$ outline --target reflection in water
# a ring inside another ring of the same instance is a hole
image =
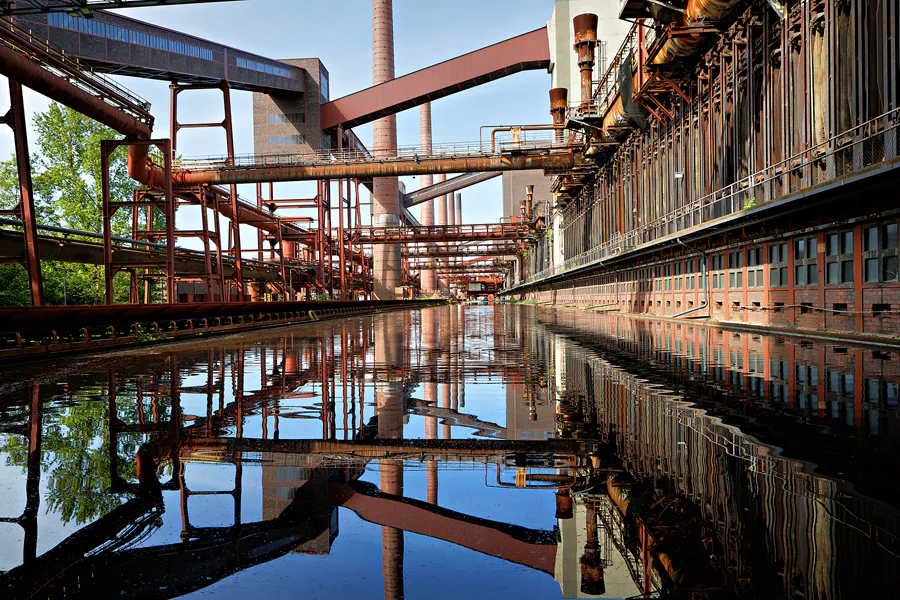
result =
[[[0,588],[10,597],[177,597],[200,592],[225,597],[507,597],[833,598],[898,596],[895,575],[900,564],[898,505],[898,353],[842,344],[825,344],[580,311],[518,306],[448,306],[310,324],[0,373]]]

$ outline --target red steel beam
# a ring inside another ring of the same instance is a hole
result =
[[[390,527],[446,541],[473,550],[553,575],[555,571],[557,545],[552,543],[532,543],[504,531],[500,527],[513,527],[476,518],[440,508],[432,507],[400,497],[387,494],[372,495],[359,493],[351,486],[332,482],[329,486],[329,503],[351,509],[364,520],[386,527]]]
[[[545,69],[551,66],[547,28],[541,28],[386,82],[324,104],[321,108],[321,123],[324,130],[340,127],[349,129],[512,74],[528,70]]]

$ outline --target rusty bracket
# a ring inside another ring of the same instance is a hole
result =
[[[658,71],[657,74],[687,103],[691,103],[691,98],[682,91],[678,85],[677,85],[661,71]]]

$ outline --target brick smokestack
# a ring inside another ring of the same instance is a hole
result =
[[[420,144],[422,153],[431,154],[433,144],[431,106],[429,102],[420,106]],[[436,271],[432,270],[422,270],[420,274],[420,289],[425,294],[434,294],[437,287]],[[423,226],[435,225],[434,210],[435,212],[434,200],[430,200],[421,205],[420,221]],[[420,187],[424,188],[433,185],[433,175],[421,175]]]
[[[373,84],[377,85],[395,79],[392,0],[373,0]],[[375,296],[379,299],[395,299],[396,290],[401,284],[401,244],[386,244],[374,246],[374,265],[373,271]],[[378,226],[394,226],[399,224],[400,208],[398,181],[397,177],[380,177],[373,180],[373,225]],[[389,156],[396,153],[397,141],[396,117],[392,115],[375,121],[374,126],[374,155],[379,156]]]

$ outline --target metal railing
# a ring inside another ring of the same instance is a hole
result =
[[[552,276],[607,259],[669,235],[743,211],[756,209],[793,193],[814,187],[900,157],[900,109],[896,109],[844,132],[672,211],[661,217],[622,234],[617,234],[591,249],[568,259],[560,265],[546,269],[521,282],[520,286],[532,284]]]
[[[108,77],[94,72],[87,66],[46,41],[35,37],[31,31],[26,31],[9,19],[0,19],[0,42],[11,50],[36,63],[52,73],[66,80],[91,95],[99,98],[108,104],[132,116],[151,128],[155,120],[150,112],[150,103],[133,92],[127,89]]]
[[[503,240],[526,238],[531,232],[528,226],[521,224],[467,224],[465,225],[405,227],[390,226],[386,227],[361,227],[356,229],[354,233],[354,239],[360,243],[385,242],[398,243],[424,241],[446,241],[490,239]]]
[[[515,139],[509,132],[495,140],[436,144],[429,148],[424,148],[418,145],[402,146],[390,151],[375,151],[352,149],[339,151],[329,149],[280,154],[254,154],[236,155],[231,162],[227,156],[215,155],[177,159],[172,163],[176,169],[184,170],[237,167],[248,168],[290,165],[308,165],[384,162],[474,157],[494,157],[515,152],[556,152],[569,151],[572,147],[581,145],[581,140],[575,138],[557,141],[552,131],[522,131]]]

